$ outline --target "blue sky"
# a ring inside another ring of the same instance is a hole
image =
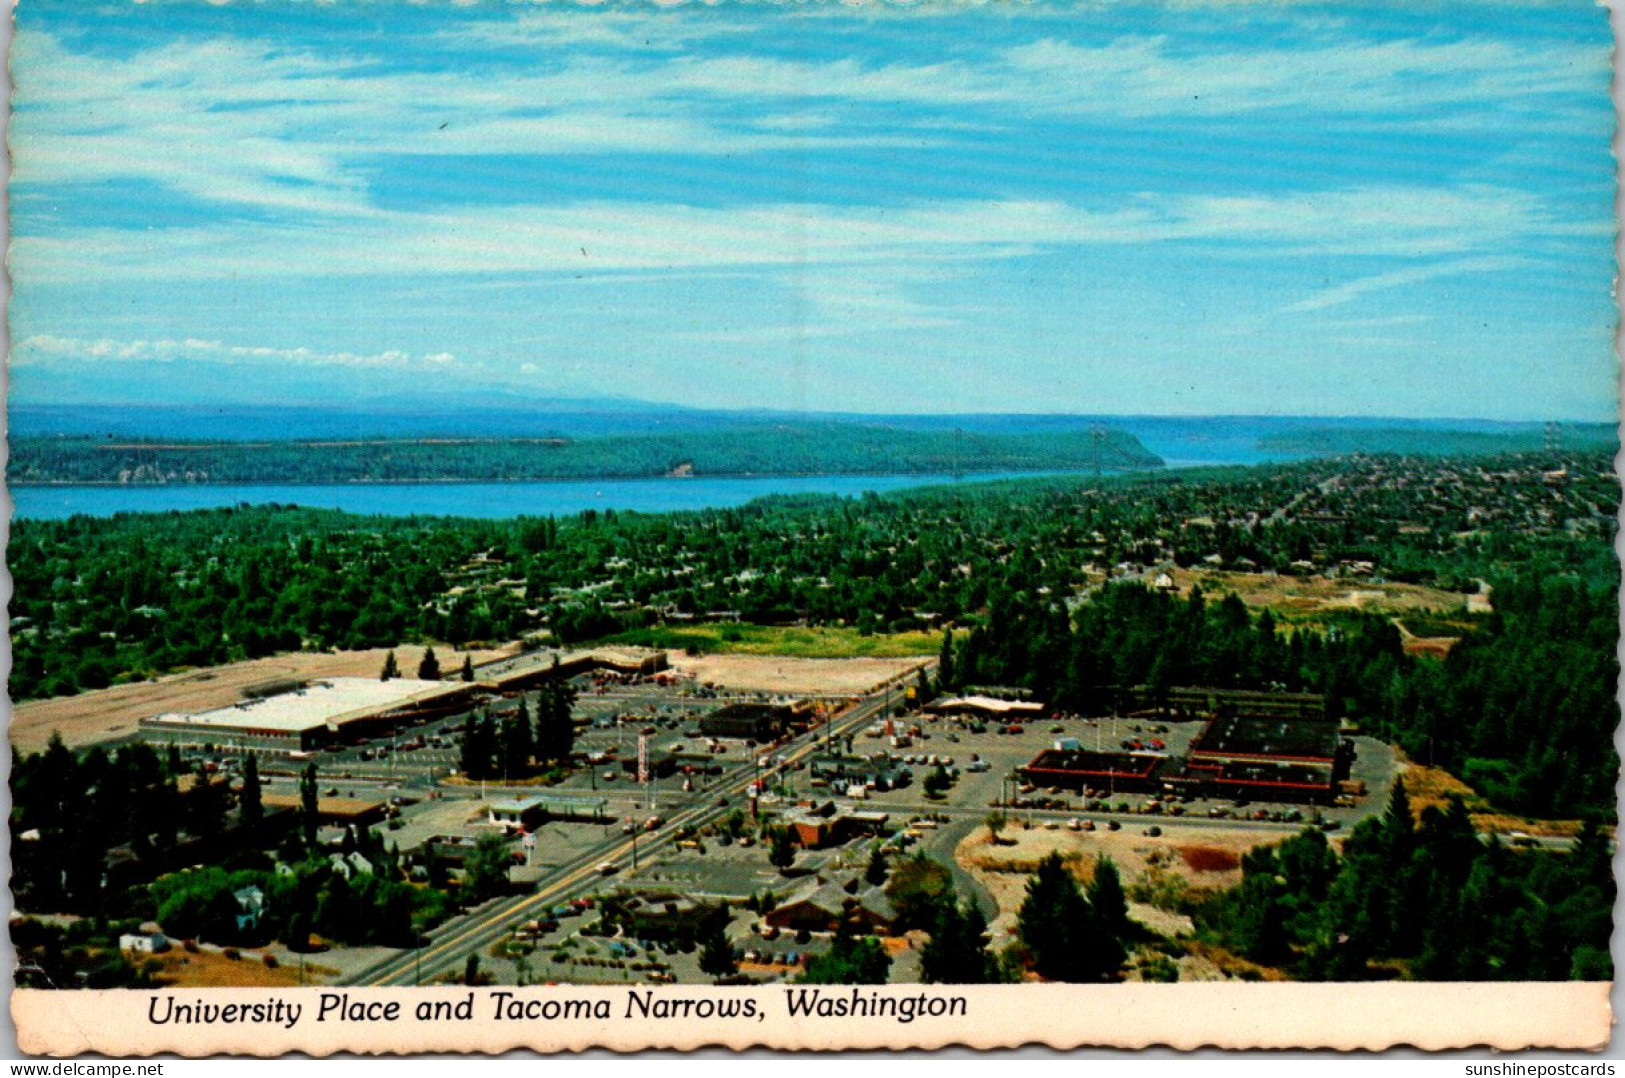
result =
[[[1610,49],[1606,12],[1587,3],[1326,5],[1297,2],[970,6],[431,4],[127,4],[32,0],[19,6],[14,59],[12,402],[379,402],[405,395],[622,396],[700,406],[887,412],[1265,413],[1605,419],[1615,415]]]

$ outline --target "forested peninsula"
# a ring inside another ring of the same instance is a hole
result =
[[[1145,469],[1164,463],[1129,433],[1096,427],[1038,433],[996,433],[964,430],[926,431],[847,423],[797,423],[598,437],[454,438],[183,442],[146,439],[42,437],[15,439],[7,477],[13,486],[52,484],[110,484],[387,483],[825,475],[934,474]]]

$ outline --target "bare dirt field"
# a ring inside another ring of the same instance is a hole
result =
[[[1175,569],[1170,574],[1181,596],[1188,596],[1192,587],[1197,584],[1210,599],[1233,591],[1250,607],[1271,609],[1279,613],[1304,616],[1323,611],[1355,609],[1399,614],[1424,610],[1441,611],[1466,611],[1468,596],[1417,585],[1328,579],[1320,576],[1298,577],[1205,570]]]
[[[1110,857],[1117,867],[1126,891],[1150,889],[1220,890],[1240,883],[1240,857],[1252,848],[1282,841],[1289,835],[1266,831],[1182,826],[1166,827],[1160,837],[1145,836],[1143,825],[1134,822],[1120,831],[1079,832],[1005,828],[998,846],[989,845],[986,827],[974,829],[955,850],[956,861],[985,886],[999,905],[999,914],[993,923],[995,939],[1012,934],[1029,876],[1045,856],[1057,852],[1067,861],[1076,879],[1087,886],[1100,856]],[[1171,935],[1190,930],[1189,920],[1142,902],[1131,902],[1131,916],[1158,932]]]
[[[692,656],[680,651],[666,653],[673,669],[698,681],[729,689],[791,695],[856,695],[869,691],[889,679],[913,670],[928,660],[924,658],[856,658],[822,659],[730,654]]]
[[[1441,660],[1445,659],[1451,649],[1460,641],[1460,637],[1446,636],[1425,637],[1416,635],[1400,619],[1396,618],[1392,621],[1400,633],[1403,651],[1409,655],[1424,655]]]
[[[288,987],[300,984],[301,974],[296,960],[290,964],[286,956],[275,966],[266,966],[262,950],[246,950],[236,959],[228,958],[221,952],[209,950],[191,954],[177,948],[153,957],[160,967],[157,976],[165,983],[175,987]],[[324,975],[336,972],[308,962],[303,976],[307,983],[319,982]]]
[[[1189,918],[1146,900],[1194,891],[1217,891],[1240,883],[1240,859],[1249,849],[1285,840],[1286,834],[1211,827],[1170,827],[1159,837],[1145,836],[1141,824],[1128,824],[1122,832],[1084,832],[1005,829],[999,846],[989,845],[987,828],[974,829],[956,848],[955,859],[987,889],[1000,908],[989,929],[995,951],[1015,941],[1019,908],[1024,901],[1027,881],[1041,859],[1053,852],[1060,853],[1081,885],[1088,886],[1101,855],[1113,859],[1129,897],[1129,917],[1163,937],[1182,938],[1187,952],[1177,959],[1180,981],[1214,981],[1243,977],[1260,980],[1281,979],[1279,971],[1255,965],[1224,950],[1189,938],[1194,926]],[[1126,973],[1130,980],[1140,977],[1135,967]]]
[[[378,676],[389,648],[337,653],[295,653],[169,675],[153,681],[124,685],[77,695],[24,703],[14,708],[10,725],[11,744],[19,753],[43,750],[53,730],[59,731],[68,747],[77,748],[133,734],[141,718],[169,712],[188,713],[226,706],[240,699],[244,687],[276,678],[303,677]],[[416,645],[394,648],[401,671],[411,677],[424,651]],[[461,664],[462,653],[440,647],[436,655],[447,672]],[[476,664],[511,654],[513,649],[472,652]]]

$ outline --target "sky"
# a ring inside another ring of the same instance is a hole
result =
[[[613,397],[704,407],[900,413],[1301,414],[1608,420],[1617,415],[1608,13],[1586,2],[1345,4],[1189,0],[1161,5],[722,3],[210,3],[29,0],[18,7],[14,54],[11,402],[135,405],[208,401],[322,404]]]

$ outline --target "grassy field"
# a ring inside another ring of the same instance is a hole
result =
[[[1420,636],[1434,635],[1414,626],[1430,627],[1447,622],[1467,621],[1466,596],[1418,585],[1328,579],[1320,576],[1300,577],[1178,568],[1170,573],[1180,596],[1188,596],[1193,586],[1199,586],[1210,601],[1233,591],[1252,609],[1268,608],[1278,617],[1296,624],[1334,624],[1340,614],[1365,611],[1398,615],[1416,623],[1411,628]]]
[[[891,634],[862,635],[855,627],[773,627],[726,623],[703,623],[682,627],[657,627],[630,631],[608,639],[608,643],[688,651],[695,653],[765,655],[806,658],[901,658],[935,655],[941,646],[941,634],[919,631]]]

